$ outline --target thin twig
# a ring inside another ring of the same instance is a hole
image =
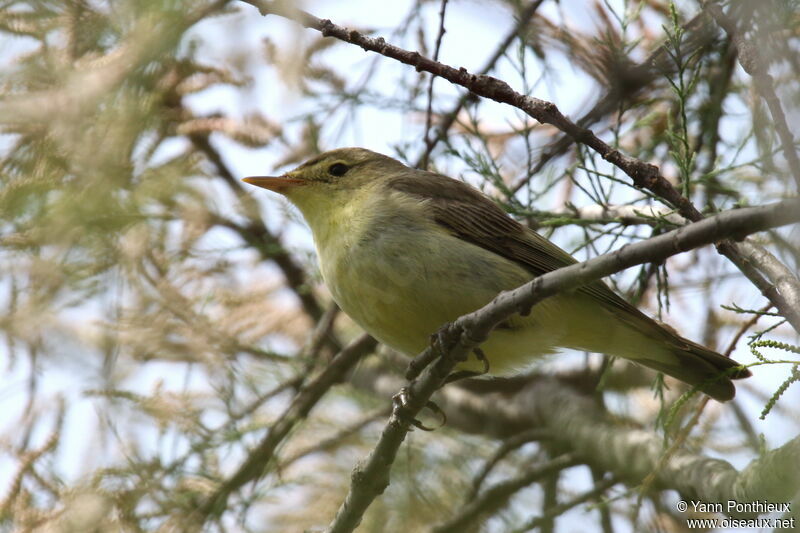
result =
[[[429,157],[433,142],[430,138],[430,131],[432,119],[433,91],[434,84],[436,77],[430,76],[428,91],[428,98],[426,114],[425,134],[424,138],[426,148],[420,168],[427,170],[429,162]],[[445,15],[447,4],[447,0],[442,0],[439,16],[440,23],[433,56],[434,61],[438,60],[441,45],[443,37],[446,31],[444,25]]]
[[[651,472],[643,479],[639,489],[639,493],[637,498],[635,515],[637,515],[642,503],[642,500],[658,477],[661,471],[673,457],[683,446],[691,431],[696,425],[703,411],[711,399],[707,396],[703,396],[696,407],[689,421],[682,427],[669,447],[661,456]]]
[[[478,73],[480,75],[488,74],[494,68],[496,64],[516,38],[523,32],[536,11],[544,0],[533,0],[521,12],[515,25],[502,41]],[[425,151],[420,157],[414,166],[421,169],[423,161],[427,161],[436,145],[444,139],[466,103],[474,96],[468,92],[461,96],[455,106],[448,112],[440,116],[440,122],[433,139],[426,143]]]
[[[527,443],[546,439],[550,436],[548,432],[538,428],[536,428],[520,433],[504,441],[500,447],[494,452],[474,478],[471,490],[466,498],[467,501],[471,500],[477,496],[483,482],[498,462],[512,451],[517,449]]]
[[[544,514],[531,520],[521,527],[513,532],[516,533],[521,533],[534,530],[540,527],[544,522],[562,514],[571,509],[588,501],[593,500],[599,497],[610,488],[620,481],[614,478],[599,481],[592,490],[588,491],[565,502],[548,509]]]
[[[731,404],[732,412],[744,434],[748,445],[753,451],[758,452],[761,445],[758,434],[749,418],[744,412],[738,401],[734,400]],[[730,357],[742,336],[752,327],[753,327],[762,316],[772,308],[772,304],[768,304],[763,307],[741,326],[731,340],[726,350],[723,355]]]
[[[610,89],[593,107],[576,122],[579,126],[587,128],[598,122],[609,114],[619,110],[620,101],[625,98],[630,98],[638,92],[674,69],[674,63],[668,53],[669,44],[665,42],[654,51],[642,62],[631,67],[625,81],[625,92],[621,93],[617,88]],[[707,14],[702,11],[683,26],[681,30],[687,34],[686,43],[687,53],[692,53],[704,46],[714,38],[714,32],[708,31]],[[515,193],[525,185],[530,176],[536,175],[554,158],[564,153],[573,144],[574,139],[568,135],[564,135],[550,144],[549,148],[541,154],[537,163],[524,179],[520,180],[511,186],[510,190]]]
[[[381,418],[389,416],[391,411],[389,406],[385,406],[371,411],[358,420],[354,423],[346,426],[329,437],[316,441],[314,444],[299,450],[293,453],[289,456],[281,460],[278,469],[282,470],[298,460],[309,455],[330,450],[341,444],[344,439],[360,431],[367,426]]]
[[[232,222],[225,225],[238,233],[249,244],[259,250],[263,258],[273,260],[283,273],[288,285],[297,296],[306,312],[315,322],[320,320],[324,312],[323,308],[311,291],[308,285],[304,269],[298,265],[285,249],[277,236],[272,234],[257,214],[258,210],[257,203],[254,198],[246,193],[241,184],[241,180],[236,179],[206,134],[190,134],[189,138],[196,148],[202,152],[214,166],[219,175],[244,206],[246,211],[249,215],[250,223],[246,226]],[[225,222],[221,218],[217,222]]]
[[[535,466],[515,477],[496,484],[468,503],[453,518],[431,529],[432,533],[456,533],[468,530],[468,526],[477,523],[481,516],[497,510],[506,505],[512,496],[520,490],[543,478],[581,463],[575,454],[566,453],[542,465]]]

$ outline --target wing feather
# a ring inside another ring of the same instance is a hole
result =
[[[513,261],[527,269],[534,277],[578,262],[572,256],[542,236],[509,217],[501,208],[480,192],[464,183],[443,175],[432,173],[426,173],[417,177],[399,177],[389,182],[394,189],[426,199],[429,203],[435,221],[455,236]],[[605,306],[623,311],[630,318],[653,322],[637,309],[619,296],[601,280],[581,287],[579,291],[590,296]]]

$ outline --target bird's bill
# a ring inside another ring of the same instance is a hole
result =
[[[255,176],[243,178],[244,182],[254,185],[279,193],[284,194],[289,190],[305,184],[305,180],[291,177],[287,175],[283,175],[281,176]]]

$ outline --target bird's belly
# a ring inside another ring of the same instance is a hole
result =
[[[530,280],[531,276],[526,270],[495,254],[444,233],[419,240],[419,232],[395,233],[364,241],[345,250],[320,250],[322,273],[337,303],[353,320],[383,343],[412,356],[422,351],[430,342],[430,336],[445,324],[488,303],[502,290],[510,290]],[[564,317],[569,315],[570,300],[566,297],[554,297],[546,300],[535,307],[532,315],[527,317],[514,316],[492,333],[482,348],[490,361],[490,373],[496,374],[525,366],[533,357],[553,352],[556,346],[564,346],[564,338],[568,333]]]

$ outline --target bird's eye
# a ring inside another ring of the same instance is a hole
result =
[[[349,167],[342,163],[335,163],[329,167],[329,173],[334,176],[342,176],[348,171]]]

